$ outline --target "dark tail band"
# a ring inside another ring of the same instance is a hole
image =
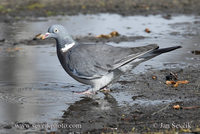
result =
[[[172,47],[164,48],[159,49],[159,48],[153,50],[146,54],[140,57],[146,59],[147,60],[159,55],[163,53],[169,52],[179,48],[181,48],[181,46],[176,46]]]
[[[158,55],[164,53],[175,50],[176,49],[181,48],[181,46],[176,46],[172,47],[164,48],[160,49],[156,49],[152,51],[152,54]]]

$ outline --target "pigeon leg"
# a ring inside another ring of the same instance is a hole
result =
[[[106,88],[102,88],[104,89],[99,90],[104,93],[108,93],[112,91],[111,90]]]

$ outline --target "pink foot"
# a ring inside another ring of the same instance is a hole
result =
[[[108,93],[112,91],[111,90],[106,88],[102,88],[104,89],[99,90],[104,93]]]
[[[90,95],[95,94],[88,90],[85,91],[81,92],[75,92],[75,94],[84,95]]]

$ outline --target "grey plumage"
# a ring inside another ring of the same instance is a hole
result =
[[[93,79],[101,77],[110,72],[118,68],[144,54],[158,47],[158,46],[154,44],[142,47],[130,48],[115,47],[113,46],[102,44],[97,45],[93,44],[80,44],[82,45],[77,45],[72,48],[67,54],[67,60],[69,68],[74,73],[72,73],[78,77],[79,77],[87,79]]]
[[[57,45],[57,54],[61,64],[67,73],[75,79],[85,84],[91,85],[93,87],[88,91],[96,91],[106,86],[116,79],[121,75],[127,71],[138,65],[139,63],[143,62],[163,53],[171,51],[181,47],[179,46],[166,48],[162,49],[158,49],[159,47],[155,44],[139,47],[128,48],[120,47],[115,47],[110,45],[102,44],[81,44],[74,41],[69,35],[66,31],[64,27],[60,25],[53,25],[48,29],[48,33],[45,34],[45,38],[52,38],[56,39]]]

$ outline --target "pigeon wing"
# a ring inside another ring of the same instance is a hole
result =
[[[70,70],[73,74],[74,75],[80,78],[91,79],[99,78],[103,76],[111,71],[120,67],[130,62],[138,57],[143,55],[159,47],[155,44],[146,46],[130,48],[116,47],[110,45],[102,44],[94,44],[96,45],[88,44],[80,44],[71,49],[71,50],[68,54],[69,59],[68,66]]]

